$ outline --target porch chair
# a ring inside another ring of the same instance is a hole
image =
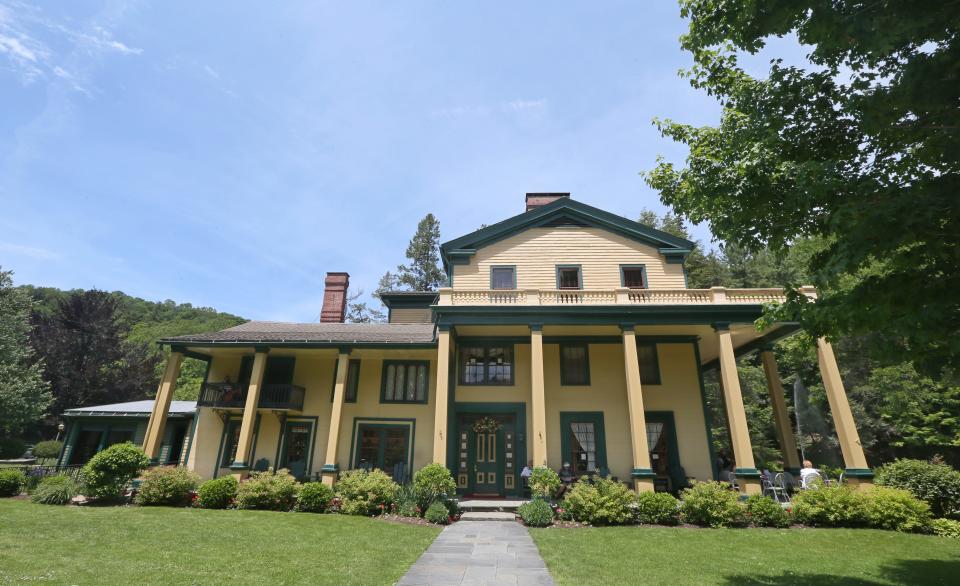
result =
[[[769,494],[777,503],[790,503],[790,498],[789,493],[783,473],[777,473],[771,480],[769,476],[763,480],[762,492],[766,495]]]
[[[737,480],[735,472],[732,471],[728,473],[728,480],[731,490],[739,490],[739,486]]]

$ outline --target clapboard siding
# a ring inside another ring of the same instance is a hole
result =
[[[650,288],[685,288],[683,266],[679,264],[668,264],[655,248],[598,228],[563,227],[559,228],[533,228],[479,249],[468,265],[454,265],[453,289],[484,289],[489,287],[490,267],[494,265],[516,265],[517,287],[521,289],[547,289],[556,287],[555,267],[559,264],[577,264],[582,266],[583,288],[588,289],[613,289],[621,286],[619,268],[621,264],[645,264]]]
[[[432,323],[432,311],[428,308],[398,308],[390,310],[390,323]]]

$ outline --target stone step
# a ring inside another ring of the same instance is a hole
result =
[[[460,516],[460,521],[492,521],[515,522],[515,514],[511,512],[477,511],[470,512],[465,512]]]
[[[468,512],[476,512],[485,511],[489,512],[496,511],[510,512],[517,511],[518,507],[528,501],[520,500],[482,500],[466,499],[459,502],[461,510]]]

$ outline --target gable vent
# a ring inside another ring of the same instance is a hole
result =
[[[573,218],[561,216],[543,224],[542,227],[557,227],[566,226],[587,227],[589,224]]]

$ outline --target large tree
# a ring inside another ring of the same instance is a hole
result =
[[[43,417],[53,400],[48,384],[42,377],[43,364],[36,357],[30,343],[30,320],[32,300],[26,292],[12,287],[12,272],[0,270],[0,435],[20,432],[25,427]]]
[[[410,241],[406,250],[406,256],[410,262],[404,265],[398,265],[396,273],[387,272],[380,280],[375,295],[392,290],[427,291],[433,291],[444,285],[446,281],[444,274],[439,265],[439,259],[440,229],[438,220],[429,212],[424,218],[419,221],[416,232]]]
[[[754,252],[767,247],[777,254],[799,238],[818,237],[824,244],[808,261],[807,272],[821,294],[814,304],[794,290],[776,317],[798,320],[815,335],[882,333],[875,338],[887,352],[910,356],[925,372],[936,372],[944,365],[960,366],[960,144],[960,12],[955,2],[924,0],[804,0],[793,2],[719,2],[715,0],[682,0],[681,13],[690,20],[689,32],[680,39],[682,47],[693,54],[694,66],[687,73],[693,86],[717,98],[723,107],[719,127],[696,127],[668,120],[655,122],[663,134],[690,147],[685,166],[678,167],[663,160],[645,177],[675,212],[697,223],[707,221],[720,239]],[[751,77],[738,62],[741,54],[761,51],[769,37],[793,35],[811,50],[803,67],[772,60],[766,77]]]

